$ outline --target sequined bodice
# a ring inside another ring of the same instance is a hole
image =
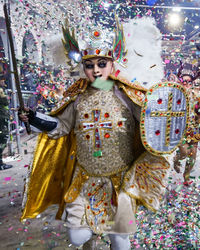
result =
[[[114,94],[113,90],[109,91],[97,90],[91,87],[90,86],[80,97],[77,105],[75,131],[77,139],[77,156],[78,162],[90,175],[109,175],[121,171],[126,167],[130,165],[133,160],[134,153],[132,147],[134,140],[134,119],[128,109]]]

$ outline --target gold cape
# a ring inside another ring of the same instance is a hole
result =
[[[38,140],[31,169],[31,175],[25,187],[26,192],[26,203],[22,213],[21,220],[29,218],[34,218],[41,213],[51,205],[58,204],[59,208],[55,219],[61,219],[65,203],[64,197],[70,186],[76,161],[76,140],[73,131],[68,135],[55,139],[50,139],[46,133],[42,133],[38,136]],[[86,90],[89,82],[85,79],[80,79],[75,83],[65,92],[63,100],[58,109],[54,111],[49,115],[55,116],[63,111],[69,103],[75,100],[78,95]],[[117,85],[121,88],[132,101],[141,106],[143,97],[144,97],[146,90],[138,85],[127,82],[125,79],[120,79],[111,75],[110,78],[114,80]],[[136,140],[134,152],[136,152],[136,158],[140,156],[144,151],[142,143],[140,139],[139,127],[139,123],[136,123],[136,127],[138,131],[136,131],[134,140]]]

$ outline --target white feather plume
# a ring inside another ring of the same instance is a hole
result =
[[[164,73],[163,65],[161,55],[161,34],[158,28],[156,27],[154,18],[149,17],[141,17],[143,18],[132,19],[127,23],[123,24],[126,47],[128,52],[126,57],[128,60],[126,68],[116,63],[115,68],[120,71],[119,76],[123,77],[132,82],[136,81],[140,83],[143,87],[148,88],[153,85],[157,83],[163,79]]]
[[[60,65],[66,67],[67,67],[66,60],[67,62],[67,59],[65,55],[64,47],[62,42],[63,34],[61,33],[50,37],[46,39],[46,44],[49,51],[49,62],[47,62],[51,65],[59,66]]]

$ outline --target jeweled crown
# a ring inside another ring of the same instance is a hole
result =
[[[95,57],[105,57],[110,58],[124,66],[127,61],[124,57],[126,56],[124,34],[122,24],[120,27],[118,20],[116,19],[117,28],[113,31],[105,29],[103,29],[97,25],[89,26],[83,31],[79,32],[75,35],[75,31],[70,29],[67,21],[64,28],[63,26],[63,37],[64,35],[63,44],[65,49],[65,53],[68,59],[68,63],[72,66],[72,60],[75,64],[79,64],[83,60]]]

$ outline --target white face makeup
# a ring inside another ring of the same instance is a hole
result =
[[[98,77],[102,79],[107,80],[109,75],[111,74],[113,68],[113,64],[112,60],[104,57],[98,58],[97,57],[95,58],[87,59],[83,61],[84,71],[86,75],[92,83],[93,82],[98,78]]]

